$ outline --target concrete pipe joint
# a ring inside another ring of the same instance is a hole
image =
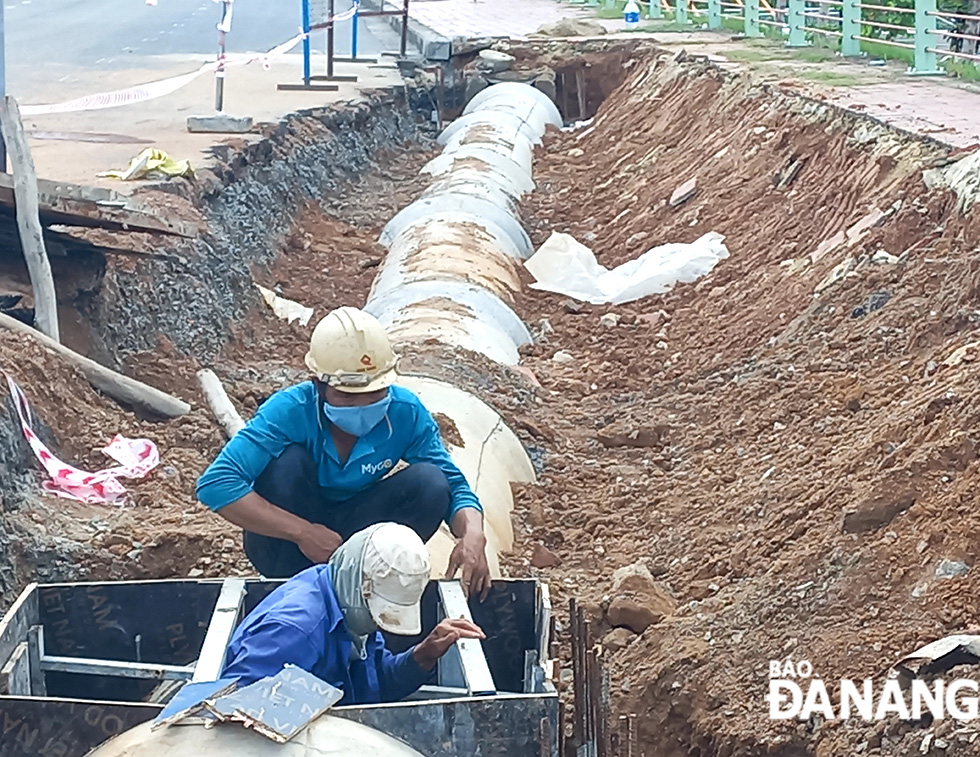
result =
[[[562,126],[562,117],[556,105],[545,93],[531,85],[505,82],[491,86],[477,93],[467,104],[463,112],[466,115],[492,106],[493,101],[511,101],[520,102],[531,100],[537,104],[548,117],[550,123],[558,127]]]
[[[523,168],[530,176],[533,157],[533,145],[531,141],[523,136],[512,133],[505,134],[489,129],[479,133],[479,141],[474,141],[473,136],[466,131],[457,132],[453,137],[446,141],[442,155],[465,156],[473,149],[491,151],[508,158]]]
[[[480,111],[458,118],[445,128],[437,139],[439,144],[445,145],[451,142],[458,135],[463,134],[462,141],[466,143],[480,143],[484,134],[494,134],[510,140],[522,137],[534,145],[540,144],[545,129],[514,114],[494,111]]]
[[[319,718],[293,739],[284,744],[278,744],[258,736],[250,730],[236,726],[211,728],[191,727],[170,727],[155,731],[150,730],[151,723],[146,723],[113,738],[89,753],[88,757],[267,757],[274,754],[278,757],[362,757],[367,754],[376,757],[426,757],[409,746],[379,731],[343,718],[326,715]]]
[[[490,223],[504,232],[517,250],[521,259],[526,259],[533,253],[533,247],[529,238],[521,225],[511,212],[482,197],[461,193],[453,193],[421,198],[402,210],[392,218],[382,231],[379,240],[381,244],[387,247],[405,228],[431,217],[442,216],[448,213],[460,213],[484,218]]]
[[[535,186],[529,166],[520,166],[510,155],[505,155],[477,146],[467,146],[450,153],[444,153],[428,162],[420,172],[437,177],[449,174],[460,174],[482,173],[493,177],[501,186],[507,185],[520,195],[532,191]]]

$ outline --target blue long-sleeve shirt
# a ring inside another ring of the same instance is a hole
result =
[[[391,386],[387,418],[355,442],[346,463],[342,464],[321,407],[317,391],[312,382],[305,382],[277,392],[259,407],[255,415],[227,444],[197,482],[197,498],[214,511],[239,499],[252,491],[256,479],[271,461],[279,456],[288,445],[298,442],[307,450],[317,465],[319,484],[328,502],[343,502],[381,479],[400,459],[408,463],[429,462],[440,468],[450,483],[451,499],[446,518],[448,524],[459,510],[469,507],[483,511],[479,501],[444,447],[435,421],[416,395],[404,387]]]
[[[340,704],[369,704],[401,700],[419,688],[432,675],[418,667],[411,650],[395,655],[386,648],[381,634],[377,632],[369,636],[365,645],[366,660],[352,654],[353,643],[343,623],[343,615],[332,584],[330,565],[316,565],[299,573],[276,589],[249,613],[236,630],[228,647],[222,678],[239,677],[239,688],[281,671],[285,664],[295,665],[345,692]]]

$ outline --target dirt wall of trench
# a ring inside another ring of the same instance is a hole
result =
[[[554,295],[523,291],[518,310],[540,336],[523,361],[541,383],[537,404],[520,412],[546,452],[539,485],[519,492],[513,571],[542,574],[560,605],[573,595],[587,601],[603,646],[616,711],[637,713],[641,754],[651,757],[738,755],[940,754],[935,738],[964,754],[977,754],[969,733],[953,736],[957,723],[770,721],[766,699],[769,659],[808,659],[824,680],[875,678],[879,687],[889,666],[928,640],[976,628],[980,520],[973,496],[978,479],[976,349],[979,224],[950,191],[927,189],[922,173],[947,160],[945,147],[696,61],[676,65],[669,56],[636,57],[624,84],[604,102],[590,128],[550,136],[535,158],[536,190],[523,204],[531,239],[540,245],[553,230],[573,234],[610,269],[664,242],[690,242],[709,231],[724,233],[731,255],[703,280],[623,306],[588,306]],[[613,571],[640,560],[669,599],[614,590]],[[698,192],[675,208],[668,201],[675,188],[695,178]],[[939,567],[951,562],[966,571],[949,579]],[[977,677],[978,668],[960,667],[951,676]],[[836,236],[862,223],[850,244]],[[643,632],[623,631],[625,616]],[[944,363],[962,346],[965,358]]]

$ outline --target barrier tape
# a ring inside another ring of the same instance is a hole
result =
[[[127,492],[117,478],[121,477],[132,479],[142,478],[160,463],[158,447],[151,441],[144,439],[131,440],[117,434],[102,451],[120,465],[92,473],[73,467],[54,456],[33,431],[33,418],[28,401],[22,390],[8,374],[4,373],[25,437],[50,478],[42,483],[42,488],[46,491],[61,497],[91,504],[126,504]]]
[[[271,61],[284,55],[310,35],[302,32],[265,53],[238,60],[223,59],[205,64],[197,71],[165,79],[112,91],[90,95],[55,104],[21,105],[21,115],[33,116],[72,112],[97,110],[133,104],[158,98],[172,93],[186,86],[203,74],[219,71],[230,66],[245,66],[260,60],[265,71],[271,68]],[[333,21],[342,21],[352,18],[358,9],[360,3],[356,2],[349,10],[334,17]]]

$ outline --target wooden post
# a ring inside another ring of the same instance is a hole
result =
[[[136,380],[111,370],[82,355],[75,352],[27,325],[5,314],[0,313],[0,327],[30,336],[52,351],[77,365],[91,385],[111,397],[128,405],[140,408],[154,415],[166,418],[172,418],[186,415],[191,409],[190,404]]]
[[[60,342],[56,294],[48,256],[45,248],[39,214],[39,204],[37,178],[16,99],[9,95],[5,95],[0,110],[0,126],[10,159],[13,174],[17,224],[24,255],[32,284],[35,308],[35,324],[40,331],[56,342]]]

